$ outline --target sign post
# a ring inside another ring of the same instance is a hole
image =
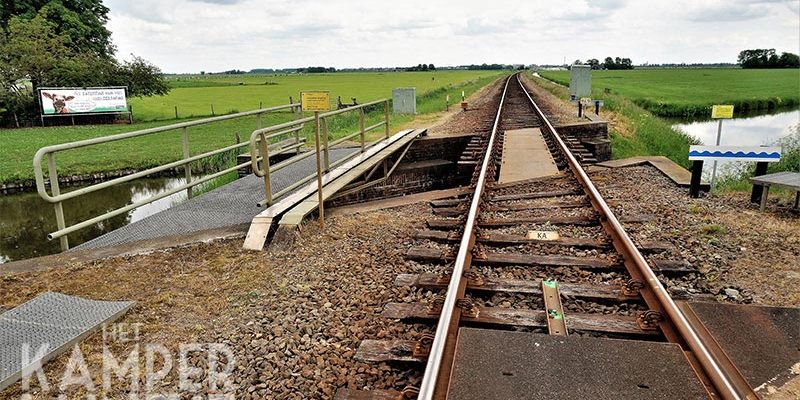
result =
[[[723,119],[728,119],[733,118],[733,113],[734,105],[714,105],[712,108],[712,119],[719,119],[718,124],[718,130],[716,138],[716,146],[720,145],[721,136],[722,124]],[[713,192],[716,182],[717,160],[714,160],[713,163],[711,183],[710,191]]]
[[[320,228],[324,229],[324,204],[322,181],[321,142],[320,111],[330,111],[330,93],[327,91],[308,91],[300,93],[301,105],[302,111],[314,113],[315,144],[316,154],[317,181],[318,187],[318,207]],[[327,145],[325,150],[327,151]]]

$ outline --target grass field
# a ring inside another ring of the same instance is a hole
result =
[[[263,76],[208,77],[178,80],[173,78],[172,83],[178,87],[167,96],[132,100],[137,119],[147,116],[154,120],[132,124],[52,127],[47,128],[0,129],[0,183],[33,179],[32,158],[37,149],[47,145],[69,142],[175,123],[172,103],[183,100],[178,110],[192,110],[197,115],[205,114],[206,105],[213,99],[217,113],[256,109],[262,100],[264,107],[287,103],[289,94],[296,99],[300,90],[331,90],[333,96],[341,95],[346,103],[350,97],[356,97],[360,103],[391,96],[391,88],[405,86],[416,86],[418,95],[418,114],[443,111],[446,94],[455,101],[463,90],[469,95],[500,76],[500,71],[444,71],[412,73],[342,73],[267,77]],[[142,169],[176,160],[182,156],[179,130],[154,135],[84,148],[61,153],[56,156],[60,176],[129,169]],[[191,154],[196,154],[234,143],[237,131],[245,141],[256,127],[255,116],[189,128]],[[356,127],[356,119],[352,116],[344,116],[331,121],[331,135],[340,137]],[[286,121],[292,118],[289,113],[277,113],[264,119],[264,126]],[[408,116],[393,116],[391,122],[396,127],[412,119]],[[383,113],[377,111],[368,116],[368,121],[377,121]],[[275,85],[256,84],[268,79],[279,83]],[[172,120],[156,120],[172,115]],[[195,169],[203,169],[204,165],[195,165]]]
[[[416,87],[418,95],[425,93],[437,88],[460,84],[466,81],[490,75],[497,75],[494,71],[432,71],[430,72],[388,72],[267,75],[209,75],[171,76],[168,81],[173,88],[168,95],[164,96],[130,100],[136,120],[145,121],[175,118],[175,106],[177,106],[179,117],[202,116],[211,115],[212,103],[216,114],[255,109],[262,103],[265,107],[287,103],[290,96],[296,101],[301,90],[329,90],[333,99],[340,95],[344,103],[350,103],[353,96],[361,103],[391,96],[391,89],[399,87]]]
[[[612,157],[616,159],[647,155],[663,155],[685,167],[689,168],[688,153],[689,145],[696,143],[692,138],[683,133],[672,128],[669,122],[652,114],[624,96],[615,93],[607,94],[597,94],[593,97],[604,100],[604,111],[609,111],[613,113],[613,123],[609,124],[609,129],[612,142]],[[569,93],[567,88],[542,78],[532,77],[533,82],[564,100],[569,100]],[[604,118],[609,118],[609,114],[603,114]]]
[[[688,156],[689,146],[697,143],[695,139],[673,128],[671,122],[652,113],[620,90],[614,89],[607,94],[594,78],[598,72],[593,72],[593,98],[604,100],[604,110],[609,111],[603,116],[611,121],[609,127],[612,143],[612,157],[616,159],[647,155],[660,155],[665,156],[686,168],[690,167]],[[800,171],[800,137],[795,135],[785,138],[781,141],[784,151],[781,161],[770,165],[769,172],[790,171]],[[738,173],[725,177],[716,188],[720,190],[749,190],[752,186],[747,179],[753,175],[755,164],[751,163]],[[570,99],[568,89],[557,80],[558,85],[546,79],[531,77],[536,84],[564,100]],[[762,82],[764,87],[774,87],[773,83],[769,81],[773,76],[769,74],[757,74],[751,75],[749,70],[726,70],[743,72],[751,78],[758,76],[767,81]],[[680,75],[688,76],[692,73],[702,77],[708,70],[680,70]],[[634,93],[644,92],[643,87],[635,87],[629,82],[626,87]],[[673,92],[673,100],[677,102],[686,101],[678,92]],[[553,71],[548,71],[539,75],[548,76]],[[690,97],[688,89],[684,95]],[[624,74],[637,71],[625,71]],[[640,71],[646,73],[655,71]]]
[[[800,70],[796,69],[747,70],[741,69],[643,69],[623,71],[592,71],[592,85],[597,93],[608,87],[614,93],[619,93],[656,115],[684,117],[710,115],[710,106],[714,104],[733,104],[738,114],[750,111],[792,106],[800,104]],[[569,71],[540,71],[540,75],[546,78],[565,85],[569,85]]]

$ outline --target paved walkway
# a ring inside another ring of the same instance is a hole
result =
[[[88,249],[115,245],[168,236],[229,227],[250,223],[254,217],[262,211],[256,204],[264,198],[263,179],[252,174],[231,183],[136,222],[132,223],[75,247],[74,249]],[[316,159],[312,156],[272,174],[272,187],[274,194],[316,171]],[[355,151],[355,148],[337,148],[330,151],[330,162],[334,162]]]
[[[524,129],[506,130],[504,134],[503,149],[500,171],[499,183],[506,183],[553,175],[558,174],[558,169],[539,128],[526,128]]]

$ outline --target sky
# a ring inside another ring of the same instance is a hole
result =
[[[169,73],[190,73],[236,69],[330,66],[340,68],[409,66],[424,63],[442,66],[489,63],[520,64],[555,64],[610,56],[631,58],[635,64],[656,63],[735,62],[740,50],[752,48],[774,48],[778,51],[800,52],[800,0],[582,0],[538,0],[516,1],[494,0],[351,0],[104,0],[110,11],[109,27],[120,58],[127,59],[132,54],[145,58]]]

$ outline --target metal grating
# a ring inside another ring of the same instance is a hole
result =
[[[51,292],[47,292],[15,308],[0,314],[0,391],[19,380],[23,369],[38,361],[43,364],[78,342],[102,324],[115,320],[129,310],[136,303],[131,301],[97,301]],[[47,345],[47,353],[39,360],[33,360],[29,365],[22,365],[22,346],[27,343],[32,357],[42,345]]]

